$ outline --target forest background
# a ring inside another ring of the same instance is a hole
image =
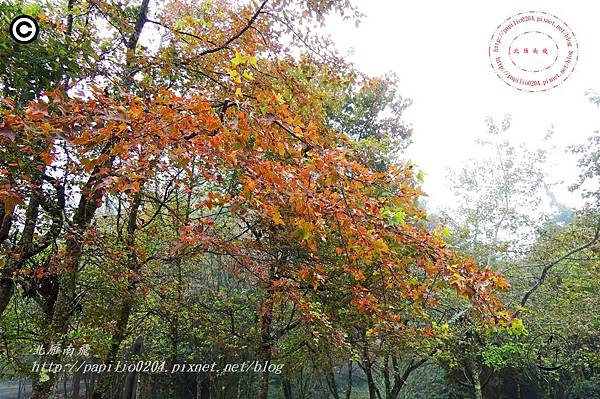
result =
[[[17,14],[35,15],[42,28],[38,41],[17,46],[7,34],[0,37],[0,85],[2,89],[0,146],[0,364],[6,397],[175,398],[592,398],[600,396],[598,290],[600,135],[590,130],[588,140],[560,148],[510,142],[511,115],[487,119],[476,146],[478,157],[442,177],[453,192],[430,213],[422,186],[429,176],[405,155],[418,132],[403,118],[412,101],[400,95],[401,79],[392,73],[377,77],[366,76],[337,51],[325,34],[330,16],[337,15],[350,24],[362,21],[361,11],[345,0],[233,2],[220,1],[74,1],[0,4],[3,31]],[[162,362],[169,371],[175,364],[217,362],[219,372],[171,373],[88,373],[72,370],[57,373],[31,367],[37,363],[107,364],[137,360]],[[578,158],[577,173],[567,184],[579,199],[570,207],[557,200],[546,162],[550,152],[566,151]],[[226,373],[223,365],[244,362],[283,365],[280,372]],[[593,90],[580,94],[596,109],[600,98]]]

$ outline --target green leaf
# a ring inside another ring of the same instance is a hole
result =
[[[521,335],[528,335],[528,331],[526,329],[522,320],[520,319],[516,319],[512,320],[511,325],[508,330],[508,334],[518,336]]]
[[[444,226],[441,231],[442,235],[448,238],[451,237],[452,234],[449,229],[445,226]]]
[[[301,222],[297,224],[297,228],[294,232],[293,234],[294,236],[299,238],[302,240],[308,240],[312,238],[313,232],[313,228],[311,224],[305,221],[301,221]]]
[[[44,382],[48,381],[50,379],[49,376],[45,370],[40,371],[39,382],[43,383]]]
[[[398,209],[393,215],[392,219],[394,223],[401,225],[405,223],[405,213],[402,209]]]
[[[242,56],[237,50],[235,56],[232,60],[231,58],[231,63],[235,66],[237,66],[245,62],[246,61],[246,57]]]

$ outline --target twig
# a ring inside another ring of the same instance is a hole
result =
[[[600,237],[600,219],[596,226],[594,237],[590,241],[583,245],[568,252],[567,253],[551,262],[547,263],[543,268],[539,278],[535,285],[531,289],[526,292],[522,299],[520,303],[521,307],[525,306],[528,300],[533,293],[538,290],[545,280],[550,269],[562,261],[569,258],[573,255],[590,247],[598,241]],[[519,315],[520,309],[518,309],[515,315]]]

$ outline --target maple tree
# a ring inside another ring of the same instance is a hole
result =
[[[447,245],[443,227],[430,231],[425,224],[427,213],[419,207],[419,175],[411,163],[395,163],[367,156],[344,129],[356,125],[350,111],[344,108],[336,122],[331,113],[338,105],[332,93],[351,92],[363,82],[353,101],[369,105],[373,97],[400,109],[382,81],[359,78],[353,67],[329,52],[322,38],[300,34],[303,24],[322,24],[328,11],[352,10],[346,2],[297,2],[275,1],[233,6],[223,2],[172,2],[154,5],[145,0],[139,5],[96,1],[88,3],[69,2],[68,21],[48,17],[69,43],[83,37],[92,56],[82,58],[81,76],[56,76],[23,107],[20,99],[2,98],[0,177],[2,272],[0,311],[5,314],[17,291],[38,301],[42,347],[88,340],[97,332],[109,342],[96,347],[105,362],[115,361],[132,331],[131,318],[140,307],[169,324],[170,364],[176,364],[182,326],[224,322],[196,313],[202,301],[186,285],[194,280],[182,271],[198,272],[189,261],[218,257],[223,269],[253,288],[257,360],[270,363],[281,349],[279,343],[303,331],[320,347],[362,349],[359,355],[366,368],[371,398],[375,396],[369,353],[378,341],[391,345],[436,335],[424,312],[439,305],[438,293],[449,289],[470,303],[472,316],[493,327],[507,327],[511,319],[495,292],[509,287],[504,277],[459,255]],[[56,374],[39,372],[31,398],[47,398],[56,381]],[[396,121],[378,123],[376,114],[364,120],[366,135],[381,134]],[[109,328],[78,333],[74,319],[94,327],[94,317],[107,321]],[[103,374],[95,388],[94,397],[103,398],[111,386],[111,375]],[[153,29],[167,38],[157,45],[140,43],[143,33]],[[257,397],[268,398],[269,373],[261,373]],[[46,351],[42,362],[61,362],[62,354]],[[387,397],[396,397],[403,382],[397,378]],[[281,39],[288,34],[302,44],[292,48]],[[171,374],[170,393],[175,396],[177,376]],[[98,25],[106,23],[113,27],[106,37]],[[86,293],[90,284],[101,284],[98,293]],[[104,309],[94,314],[87,314],[90,303]],[[109,308],[102,295],[116,295]],[[215,313],[233,311],[224,305],[216,306]]]

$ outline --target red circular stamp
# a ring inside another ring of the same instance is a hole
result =
[[[566,23],[555,16],[545,12],[537,11],[528,11],[512,16],[500,24],[492,36],[489,45],[489,57],[491,66],[499,78],[510,86],[522,91],[531,92],[537,92],[546,91],[556,87],[568,79],[575,67],[578,59],[578,46],[574,33]]]

